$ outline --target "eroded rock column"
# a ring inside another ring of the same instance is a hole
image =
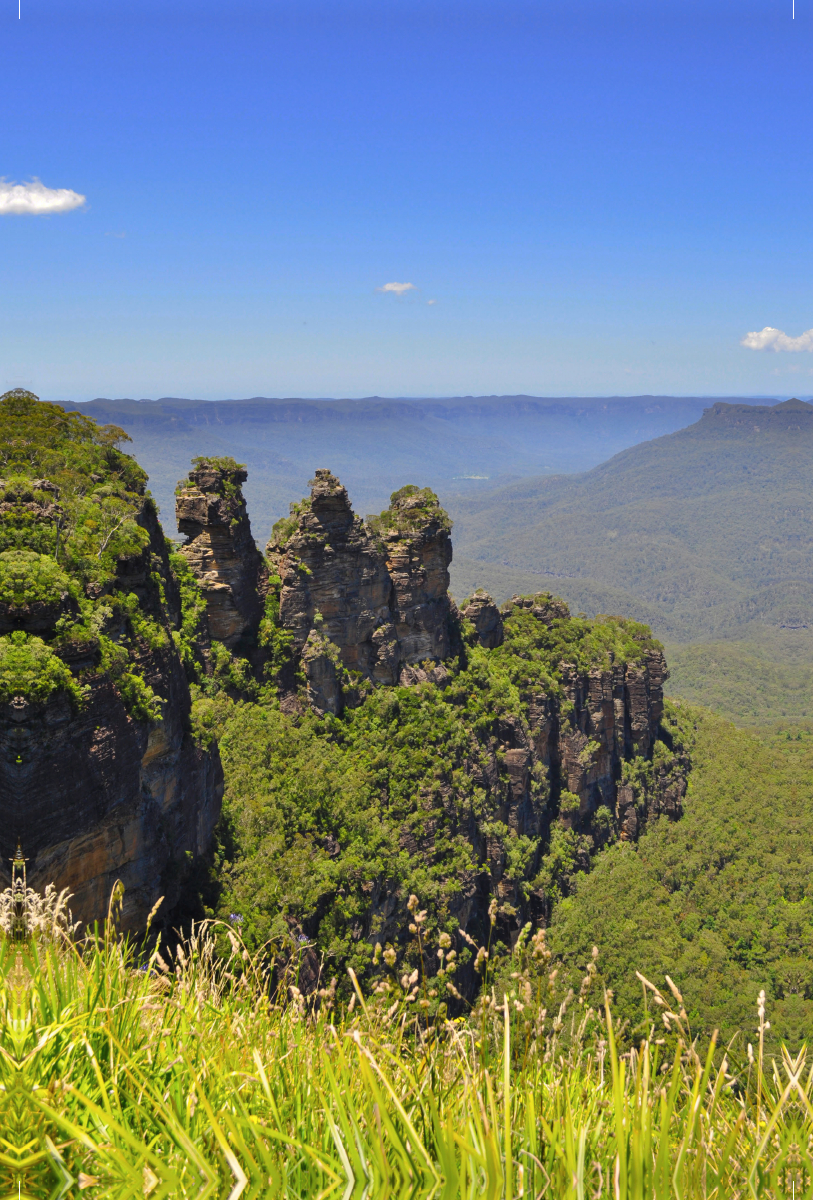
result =
[[[176,497],[176,515],[179,531],[189,539],[180,551],[187,559],[204,593],[211,636],[234,650],[246,636],[256,633],[262,613],[262,599],[267,586],[267,569],[253,539],[242,490],[247,474],[243,468],[229,459],[199,460]]]

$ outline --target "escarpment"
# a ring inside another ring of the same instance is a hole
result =
[[[265,554],[268,572],[261,620],[242,635],[247,646],[256,637],[254,704],[237,705],[226,719],[227,803],[233,831],[248,830],[246,854],[237,849],[223,904],[267,938],[281,925],[330,955],[355,955],[359,971],[377,941],[397,949],[409,942],[406,898],[421,889],[445,921],[486,941],[493,914],[498,938],[509,946],[526,920],[547,920],[557,899],[569,892],[597,852],[614,840],[635,841],[653,816],[680,816],[689,759],[672,718],[664,718],[663,684],[667,673],[662,649],[644,626],[616,617],[580,619],[552,595],[516,596],[500,608],[481,590],[457,606],[448,594],[452,526],[433,493],[411,485],[395,493],[384,513],[363,519],[354,513],[346,489],[327,469],[319,469],[307,497],[276,525]],[[471,970],[457,979],[461,994],[473,995],[477,982]],[[205,564],[186,555],[208,600]],[[206,664],[200,687],[216,687],[216,669]],[[256,560],[250,547],[243,577],[257,578]],[[178,518],[187,521],[186,488],[178,496]],[[241,699],[232,669],[231,696]]]
[[[140,930],[161,895],[167,914],[177,901],[190,863],[206,850],[220,812],[223,775],[216,747],[204,748],[189,734],[190,690],[174,639],[182,607],[164,539],[141,469],[116,447],[127,436],[17,390],[0,398],[0,437],[5,465],[0,491],[0,850],[0,859],[7,864],[19,842],[28,861],[28,879],[36,888],[51,883],[71,890],[74,917],[87,923],[105,916],[113,883],[120,879],[124,886],[123,926]]]
[[[262,564],[252,539],[241,488],[246,473],[232,461],[200,459],[176,495],[177,525],[190,539],[181,549],[205,597],[210,634],[228,645],[276,642],[280,655],[267,654],[260,667],[273,680],[284,710],[296,714],[305,704],[321,715],[360,705],[376,686],[446,686],[475,647],[522,674],[525,656],[531,679],[542,670],[546,687],[521,686],[518,713],[495,719],[495,752],[485,765],[472,766],[473,776],[489,794],[503,790],[497,818],[518,835],[540,837],[557,814],[568,829],[588,830],[600,808],[611,815],[619,837],[633,839],[651,814],[679,815],[684,787],[680,779],[631,781],[624,764],[650,761],[659,735],[666,668],[663,652],[643,627],[619,621],[596,637],[593,623],[573,620],[565,603],[547,594],[514,598],[501,609],[480,589],[458,610],[448,593],[452,525],[433,492],[410,485],[395,493],[383,514],[362,519],[353,512],[347,491],[328,469],[317,469],[308,498],[291,505],[290,517],[277,522]],[[601,819],[594,843],[605,840]]]

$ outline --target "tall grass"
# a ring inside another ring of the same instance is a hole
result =
[[[352,1003],[338,1006],[334,984],[306,999],[290,979],[273,989],[268,964],[250,956],[229,929],[229,954],[217,953],[217,927],[198,928],[171,955],[157,946],[145,961],[115,933],[115,924],[77,944],[66,933],[58,896],[39,904],[27,938],[0,912],[2,1054],[0,1062],[0,1158],[4,1197],[385,1197],[549,1197],[562,1200],[811,1195],[812,1072],[803,1053],[766,1062],[764,996],[759,1000],[758,1031],[738,1073],[723,1049],[693,1042],[677,988],[641,980],[655,1013],[648,1034],[622,1054],[609,997],[592,1009],[590,968],[581,991],[547,1010],[556,985],[540,934],[526,943],[506,986],[484,980],[482,998],[468,1015],[451,1021],[429,1003],[428,981],[410,976],[365,995],[355,978]]]

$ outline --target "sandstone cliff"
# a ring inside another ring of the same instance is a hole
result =
[[[458,609],[448,594],[452,525],[431,490],[408,486],[394,493],[385,512],[363,520],[354,514],[346,490],[327,469],[317,470],[309,495],[276,525],[264,558],[254,544],[242,490],[246,471],[231,459],[198,459],[176,495],[178,525],[187,542],[170,555],[138,465],[116,448],[124,435],[17,393],[0,399],[0,433],[9,467],[0,483],[0,786],[4,799],[0,851],[7,859],[21,840],[33,883],[71,887],[76,915],[87,921],[103,915],[114,880],[125,882],[124,923],[138,929],[161,893],[169,914],[191,863],[207,850],[219,814],[223,784],[216,739],[227,715],[252,709],[233,700],[260,699],[261,726],[271,714],[295,731],[306,707],[341,718],[348,745],[371,722],[361,768],[352,801],[390,830],[395,858],[363,884],[365,915],[353,923],[353,939],[403,926],[402,893],[392,880],[405,854],[441,879],[454,846],[447,910],[462,924],[482,922],[490,897],[498,899],[506,938],[527,914],[545,915],[553,895],[608,839],[636,838],[652,813],[679,816],[685,783],[680,757],[662,751],[664,656],[645,628],[614,618],[589,623],[571,617],[564,603],[547,594],[515,598],[500,610],[480,591]],[[385,741],[369,760],[367,742],[406,722],[407,783],[390,782],[403,799],[395,805],[385,771],[393,747]],[[341,856],[345,814],[308,852]],[[302,727],[330,740],[339,725],[309,720]],[[290,896],[289,924],[300,919]]]
[[[266,554],[278,594],[278,622],[292,636],[295,653],[300,654],[314,707],[338,713],[354,680],[393,685],[410,681],[413,664],[439,663],[449,655],[451,603],[447,593],[451,558],[450,523],[431,491],[408,486],[393,495],[390,507],[378,517],[363,521],[353,513],[346,490],[327,469],[317,470],[310,497],[292,508],[291,517],[278,523]],[[344,689],[339,665],[346,671]]]
[[[429,888],[448,919],[485,940],[490,906],[496,900],[497,935],[508,946],[527,919],[546,920],[557,897],[567,894],[597,851],[616,838],[635,840],[653,815],[680,816],[688,763],[663,721],[664,653],[645,627],[620,618],[574,619],[564,602],[550,595],[516,596],[500,610],[482,589],[457,607],[448,595],[450,523],[431,491],[408,486],[393,495],[387,511],[363,520],[354,513],[345,487],[326,469],[315,473],[310,495],[277,524],[266,552],[269,578],[258,638],[269,652],[265,676],[281,704],[256,721],[245,707],[229,727],[229,754],[235,754],[247,723],[228,806],[235,820],[247,786],[246,828],[255,831],[269,772],[275,776],[262,826],[271,830],[261,852],[251,833],[251,854],[239,866],[230,911],[250,910],[267,935],[281,916],[260,917],[257,896],[285,890],[284,921],[295,936],[320,942],[322,921],[330,954],[341,929],[342,946],[404,941],[410,920],[405,905],[413,869],[416,888]],[[289,747],[323,741],[326,748],[295,767]],[[313,864],[303,896],[297,899],[302,861]],[[350,834],[355,820],[364,829],[374,813],[376,836]],[[313,776],[312,761],[324,761],[332,784]],[[301,721],[307,707],[339,721]],[[346,756],[347,793],[337,771],[336,756]],[[462,973],[459,987],[473,996],[478,982]],[[317,810],[298,812],[310,795],[322,796]],[[280,880],[269,886],[279,857]],[[320,895],[317,878],[331,881]]]
[[[145,719],[129,710],[116,678],[100,668],[97,644],[66,639],[55,648],[60,657],[83,682],[86,692],[80,708],[61,690],[42,703],[18,695],[0,709],[0,787],[9,800],[8,819],[0,836],[0,850],[7,861],[18,839],[29,861],[28,881],[41,890],[50,882],[71,889],[73,917],[89,923],[105,915],[114,882],[124,883],[123,927],[141,930],[154,903],[164,895],[161,918],[167,917],[179,899],[190,861],[207,851],[220,811],[223,787],[222,769],[216,748],[202,749],[189,734],[190,693],[172,636],[172,624],[162,612],[154,573],[172,587],[163,538],[150,502],[139,516],[152,535],[144,553],[117,560],[117,581],[138,598],[166,637],[139,644],[132,661],[147,686],[161,699],[156,719]],[[126,617],[113,612],[101,629],[112,638],[133,636]]]
[[[461,804],[455,796],[454,770],[449,769],[449,783],[441,785],[442,806],[431,819],[404,828],[400,845],[430,869],[447,840],[461,834],[472,847],[476,868],[460,874],[447,906],[462,928],[485,935],[489,898],[498,900],[497,922],[500,936],[510,943],[526,919],[548,919],[554,893],[567,893],[577,872],[589,870],[592,855],[615,837],[634,841],[650,818],[663,814],[674,820],[681,815],[689,763],[684,755],[670,751],[671,734],[661,725],[666,664],[661,649],[644,647],[632,658],[589,668],[561,661],[548,689],[540,689],[531,678],[520,680],[521,708],[516,714],[496,713],[489,733],[471,739],[470,751],[455,766],[481,790],[478,807]],[[498,630],[504,663],[515,653],[529,654],[529,640],[546,641],[533,627],[552,628],[552,635],[573,623],[565,603],[546,594],[513,598],[498,611],[488,595],[482,592],[461,607],[461,617],[472,624],[464,634],[469,643],[490,646]],[[403,908],[383,889],[378,889],[369,924],[378,939],[397,941],[404,921]],[[511,861],[512,849],[526,839],[528,857],[520,873]],[[653,750],[659,738],[663,754],[653,763]],[[464,981],[471,994],[476,982],[473,976]]]
[[[161,894],[169,916],[191,862],[207,849],[220,811],[223,776],[217,749],[198,746],[189,732],[190,691],[173,636],[180,622],[180,602],[162,531],[140,467],[115,447],[125,436],[18,391],[0,398],[0,435],[7,478],[0,482],[0,812],[0,861],[7,863],[19,841],[28,860],[28,878],[36,888],[52,882],[73,892],[73,916],[86,922],[104,918],[113,884],[119,878],[125,885],[123,920],[127,928],[140,929]]]
[[[232,650],[256,636],[261,616],[267,573],[262,557],[255,545],[241,488],[247,477],[246,471],[230,459],[195,459],[196,465],[176,494],[176,517],[179,531],[188,538],[180,551],[187,560],[205,597],[210,635]]]

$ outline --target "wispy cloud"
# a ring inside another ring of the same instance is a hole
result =
[[[411,290],[416,290],[416,286],[410,282],[389,282],[378,288],[376,290],[383,293],[392,293],[399,296]]]
[[[791,351],[813,351],[813,328],[806,331],[797,337],[791,337],[781,330],[767,326],[761,330],[747,333],[740,343],[745,347],[756,350]]]
[[[118,239],[122,239],[126,238],[126,232],[106,232],[104,236],[107,237],[112,237]]]
[[[430,305],[434,305],[438,302],[434,299],[427,300],[427,305],[432,306]]]
[[[85,204],[86,197],[70,189],[62,188],[55,189],[47,187],[37,179],[27,183],[19,184],[0,179],[0,215],[18,214],[37,215],[46,215],[70,211]]]

